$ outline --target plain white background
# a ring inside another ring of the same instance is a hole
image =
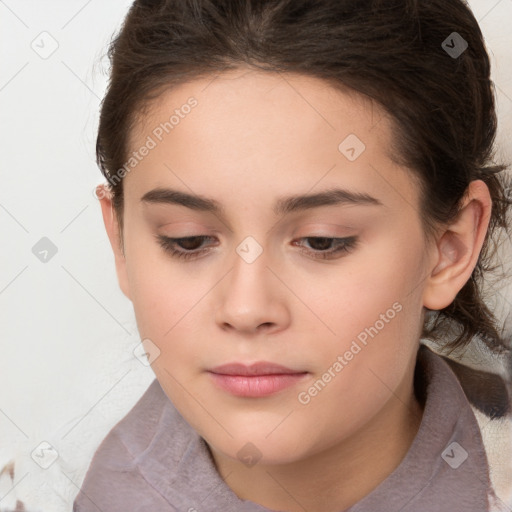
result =
[[[0,470],[12,459],[16,465],[14,482],[5,473],[0,479],[0,510],[9,509],[20,498],[30,511],[68,511],[81,484],[92,455],[109,430],[128,412],[155,377],[150,367],[144,366],[132,353],[140,342],[131,304],[119,290],[111,249],[104,228],[98,201],[93,194],[94,186],[104,181],[93,159],[100,102],[107,84],[108,62],[105,54],[110,37],[118,29],[131,0],[0,0],[0,120],[1,161],[0,218],[1,227],[0,304],[1,345],[0,370]],[[496,87],[499,120],[498,157],[512,162],[512,0],[472,0],[470,4],[480,24],[490,53]],[[498,299],[501,317],[511,311],[512,293],[508,282]]]

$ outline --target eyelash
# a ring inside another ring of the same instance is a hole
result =
[[[186,237],[174,238],[166,237],[162,235],[157,235],[157,240],[162,248],[173,257],[185,260],[198,257],[204,253],[208,252],[209,249],[204,249],[193,251],[183,251],[175,249],[176,243],[185,240],[204,239],[211,239],[212,237],[202,235]],[[332,259],[331,255],[343,254],[348,253],[354,249],[358,243],[357,236],[342,238],[309,236],[311,237],[303,237],[298,240],[306,240],[310,239],[319,240],[326,240],[338,242],[338,248],[329,252],[301,250],[301,252],[312,254],[315,259]]]

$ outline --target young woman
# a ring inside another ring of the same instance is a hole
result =
[[[139,0],[134,3],[110,49],[113,74],[102,106],[97,145],[98,163],[109,183],[97,189],[122,291],[132,301],[141,339],[156,379],[132,410],[114,427],[97,450],[74,505],[74,511],[239,511],[336,512],[445,510],[481,512],[500,505],[489,478],[489,465],[476,418],[453,365],[419,341],[429,339],[443,349],[461,349],[477,338],[501,358],[510,353],[495,318],[482,299],[481,278],[490,261],[492,241],[506,225],[509,199],[500,172],[507,168],[492,161],[496,118],[489,62],[480,28],[468,7],[461,0],[221,0]],[[491,417],[509,414],[508,396],[501,388],[501,400]]]

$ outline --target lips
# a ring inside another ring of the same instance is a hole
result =
[[[208,371],[213,373],[227,375],[252,376],[264,375],[287,374],[293,374],[306,373],[291,369],[284,366],[268,362],[259,362],[248,366],[241,363],[231,363],[215,367]]]
[[[232,363],[218,366],[208,371],[215,385],[220,389],[231,394],[239,397],[254,398],[260,398],[274,394],[295,385],[306,376],[309,372],[294,370],[284,366],[268,362],[259,362],[248,366],[240,363]]]

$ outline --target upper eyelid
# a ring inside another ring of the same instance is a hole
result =
[[[205,239],[212,239],[218,237],[211,235],[207,235],[199,234],[197,235],[191,235],[176,237],[172,237],[165,235],[156,235],[160,239],[165,239],[175,241],[198,238]],[[294,237],[294,239],[321,238],[333,239],[338,240],[342,240],[354,238],[354,235],[340,236],[336,236],[324,234],[314,234],[310,235],[305,235],[298,237]]]
[[[291,241],[302,240],[317,238],[324,238],[329,240],[338,241],[342,241],[351,242],[355,241],[358,237],[353,235],[345,236],[344,237],[323,235],[319,234],[313,235],[308,235],[300,237],[296,237]],[[191,235],[180,237],[170,237],[163,235],[157,235],[157,239],[160,241],[166,241],[175,243],[181,240],[200,238],[204,242],[217,237],[209,235]],[[206,248],[202,246],[199,249],[189,250],[181,248],[179,250],[192,253],[194,252],[198,252]]]

